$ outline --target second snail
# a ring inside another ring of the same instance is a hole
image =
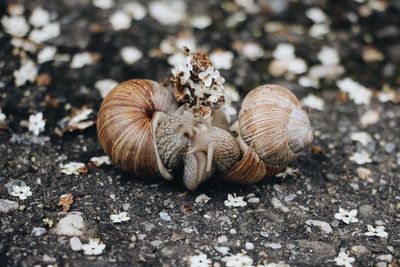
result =
[[[296,158],[303,149],[311,144],[313,137],[309,119],[295,95],[285,88],[278,85],[266,84],[253,89],[243,100],[237,121],[229,125],[222,108],[225,102],[223,85],[224,80],[213,67],[206,54],[197,52],[193,53],[185,49],[185,63],[172,71],[172,76],[165,85],[149,80],[136,79],[123,82],[116,86],[104,99],[101,105],[97,120],[97,131],[100,144],[106,153],[118,167],[140,177],[162,177],[168,180],[180,178],[188,189],[194,190],[209,177],[219,177],[235,183],[252,184],[283,171],[288,163]]]

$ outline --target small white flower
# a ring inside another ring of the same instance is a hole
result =
[[[38,62],[40,64],[53,60],[57,50],[57,48],[52,46],[46,46],[39,52],[37,56]]]
[[[355,132],[353,133],[352,133],[350,138],[351,138],[352,141],[356,141],[362,144],[362,145],[367,146],[370,141],[371,143],[372,139],[372,138],[368,133],[364,132]]]
[[[290,61],[287,62],[287,70],[292,73],[297,74],[301,74],[306,72],[307,70],[307,65],[305,61],[303,59],[299,58],[295,58]]]
[[[344,252],[340,252],[339,254],[334,260],[337,266],[339,266],[352,267],[352,263],[355,262],[355,258],[349,256],[348,254]]]
[[[57,22],[53,22],[46,25],[40,29],[35,29],[30,33],[29,38],[29,39],[35,43],[39,44],[51,39],[59,36],[61,32],[60,28],[60,24]]]
[[[211,25],[212,21],[211,17],[210,17],[206,15],[197,15],[192,18],[190,22],[193,27],[200,29],[204,29]]]
[[[93,157],[90,159],[90,163],[91,162],[96,166],[100,166],[104,164],[106,165],[110,165],[111,163],[111,158],[110,160],[109,156],[102,156],[98,157]]]
[[[233,194],[228,194],[228,199],[224,201],[224,205],[228,207],[243,207],[247,205],[247,203],[242,199],[245,197],[239,196],[237,198],[236,194],[232,195]]]
[[[313,7],[315,8],[311,8],[306,11],[306,16],[310,19],[315,23],[321,23],[325,22],[327,17],[326,16],[324,12],[319,8],[317,7]]]
[[[313,38],[321,39],[322,37],[330,32],[330,28],[325,24],[313,24],[309,31],[310,36],[315,37]]]
[[[147,11],[145,7],[140,4],[136,2],[127,2],[122,5],[122,9],[125,12],[131,17],[136,20],[142,20],[145,16],[147,13]]]
[[[213,67],[209,66],[206,70],[198,74],[199,77],[203,82],[206,87],[210,87],[212,83],[213,79],[217,84],[221,84],[225,81],[224,80],[220,75],[219,71],[215,70],[215,72]]]
[[[106,245],[101,242],[100,239],[96,238],[97,239],[89,239],[89,243],[87,244],[83,244],[82,247],[83,250],[85,255],[98,255],[102,254],[104,249],[105,249]]]
[[[85,65],[89,65],[93,64],[93,59],[90,53],[88,52],[84,52],[82,53],[78,53],[74,55],[70,65],[71,68],[81,68],[85,66]]]
[[[294,50],[295,50],[293,45],[286,43],[279,43],[274,51],[273,50],[272,56],[276,59],[283,61],[290,60],[294,58],[295,58]]]
[[[120,50],[120,54],[125,63],[129,64],[133,64],[142,58],[143,55],[141,51],[135,47],[131,46],[127,47],[124,47]]]
[[[102,9],[109,9],[113,7],[114,5],[114,4],[113,0],[92,0],[92,4],[96,7]]]
[[[190,267],[207,267],[211,265],[211,260],[206,257],[208,256],[204,254],[200,254],[196,256],[191,256],[190,259]]]
[[[113,88],[117,86],[118,82],[112,79],[104,79],[96,82],[94,86],[99,92],[102,98],[104,98]]]
[[[33,61],[29,60],[24,60],[26,61],[22,61],[21,66],[19,69],[14,71],[13,75],[15,79],[15,84],[16,86],[20,86],[24,85],[27,81],[33,82],[35,81],[38,73],[38,71],[37,67]]]
[[[130,217],[128,217],[128,213],[126,212],[120,212],[122,213],[114,214],[110,215],[110,219],[111,219],[113,223],[118,223],[130,220]]]
[[[217,51],[212,52],[209,57],[211,61],[215,68],[220,69],[230,69],[232,66],[232,61],[234,57],[234,54],[230,51],[217,50]]]
[[[75,175],[79,174],[79,170],[85,167],[85,165],[84,163],[76,162],[70,162],[64,165],[61,164],[61,172],[65,174],[70,175],[75,174]]]
[[[347,224],[352,223],[358,222],[358,220],[356,217],[356,216],[358,212],[359,211],[355,210],[348,211],[344,209],[339,207],[339,212],[334,215],[335,218],[342,221]]]
[[[5,122],[6,119],[6,115],[3,113],[2,112],[1,108],[0,110],[0,124]]]
[[[27,199],[27,197],[32,195],[32,193],[29,186],[25,186],[21,185],[22,186],[14,185],[12,187],[13,191],[11,193],[12,196],[19,197],[19,199],[23,200]]]
[[[370,159],[370,154],[366,151],[364,150],[360,152],[356,152],[350,157],[350,161],[351,160],[355,162],[360,165],[366,164],[367,163],[371,163],[372,161],[371,157]]]
[[[50,13],[40,7],[38,7],[34,9],[29,19],[30,24],[34,26],[35,27],[41,27],[49,23],[50,21]]]
[[[260,45],[256,43],[252,42],[247,42],[249,43],[245,43],[241,49],[242,54],[248,59],[252,61],[254,61],[264,56],[264,51]]]
[[[163,25],[175,25],[181,22],[186,16],[186,2],[179,0],[168,1],[164,0],[160,0],[158,1],[152,1],[149,5],[149,12],[152,17],[156,20]]]
[[[302,103],[307,106],[314,109],[321,111],[325,110],[324,109],[324,100],[314,95],[310,94],[302,100]]]
[[[29,26],[24,16],[16,15],[12,15],[14,16],[4,16],[1,20],[3,26],[5,31],[6,32],[11,35],[15,37],[23,37],[27,34],[29,30]]]
[[[110,22],[111,24],[113,29],[117,31],[121,30],[125,30],[130,28],[131,24],[131,18],[129,15],[122,11],[116,11],[110,18]]]
[[[29,119],[29,123],[28,127],[29,131],[34,132],[32,133],[37,136],[41,133],[39,132],[43,132],[45,128],[45,120],[43,120],[43,116],[42,112],[38,112],[40,113],[30,115]]]
[[[339,57],[338,53],[336,49],[330,47],[324,46],[318,54],[317,56],[319,61],[323,64],[321,65],[325,65],[329,66],[338,64],[340,60]]]
[[[299,173],[298,169],[297,168],[295,169],[296,168],[287,167],[285,170],[285,171],[275,175],[275,177],[287,178],[285,177],[289,176],[294,176]]]
[[[243,267],[252,266],[253,262],[253,260],[248,256],[242,253],[237,253],[239,254],[223,257],[222,259],[226,264],[227,267]]]
[[[378,226],[374,227],[371,225],[367,225],[368,232],[364,233],[364,235],[371,236],[375,236],[384,238],[388,236],[388,234],[385,230],[385,227],[383,226]]]
[[[360,83],[356,82],[350,78],[344,78],[346,79],[338,80],[336,84],[340,89],[342,91],[348,93],[349,97],[349,98],[353,100],[355,104],[359,105],[363,104],[368,105],[370,104],[370,100],[372,96],[372,92],[368,89],[362,85]]]

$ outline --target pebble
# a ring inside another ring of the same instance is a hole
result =
[[[251,197],[253,198],[249,198],[247,201],[247,203],[254,204],[258,204],[260,201],[261,200],[257,197]]]
[[[396,144],[391,142],[390,143],[386,143],[384,146],[384,149],[386,153],[390,154],[394,152],[396,148]]]
[[[78,251],[82,249],[82,244],[79,238],[77,237],[72,237],[70,240],[70,245],[72,250],[74,251]]]
[[[376,257],[376,259],[380,260],[381,261],[391,262],[393,258],[394,257],[390,254],[384,254],[386,255],[381,255]]]
[[[34,227],[32,230],[31,235],[39,237],[40,236],[46,233],[46,229],[42,227]]]
[[[200,195],[196,197],[195,202],[198,203],[207,203],[211,198],[209,197],[205,194],[200,194]]]
[[[245,244],[246,250],[250,250],[254,249],[254,244],[250,242],[246,242]]]
[[[0,199],[0,212],[3,213],[8,213],[10,211],[18,209],[19,206],[17,202],[9,200],[4,199]]]
[[[171,218],[169,214],[165,212],[160,212],[159,214],[161,219],[167,221],[171,221]]]
[[[273,206],[275,209],[279,209],[285,213],[289,212],[289,209],[285,206],[284,206],[280,200],[274,197],[274,198],[271,199],[271,202]]]
[[[266,238],[270,237],[269,236],[268,232],[263,231],[259,233],[261,234],[260,235]]]
[[[374,207],[370,205],[366,204],[359,206],[359,213],[360,217],[367,219],[372,218],[373,218]]]
[[[223,235],[219,237],[218,238],[218,243],[223,243],[227,242],[228,239],[227,236]]]
[[[42,258],[43,262],[48,263],[52,263],[56,262],[56,258],[54,257],[48,256],[46,253]]]
[[[70,212],[72,213],[68,213],[65,217],[60,220],[55,229],[55,233],[59,235],[74,236],[80,236],[83,234],[82,230],[84,227],[84,221],[81,213],[79,212]]]
[[[267,243],[266,246],[271,248],[275,250],[278,249],[282,248],[282,245],[278,243]]]
[[[154,224],[150,223],[146,223],[145,226],[145,231],[150,231],[156,226]]]
[[[150,244],[155,247],[158,247],[162,244],[164,243],[160,240],[154,240],[153,242],[152,240]]]
[[[289,203],[294,200],[297,196],[296,194],[290,194],[286,196],[285,195],[284,200],[285,202]]]
[[[326,221],[312,220],[307,220],[305,223],[308,225],[318,227],[324,232],[328,234],[332,233],[332,228],[329,223],[325,222]]]
[[[355,255],[356,256],[360,256],[369,252],[368,248],[362,245],[357,245],[352,247],[351,248],[351,253]]]

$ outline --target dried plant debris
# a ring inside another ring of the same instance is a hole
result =
[[[221,77],[219,71],[215,70],[207,55],[199,52],[191,53],[189,49],[185,47],[184,56],[185,54],[184,64],[177,65],[172,71],[172,75],[170,81],[175,91],[175,97],[179,103],[186,103],[198,110],[203,117],[211,115],[212,110],[217,109],[223,105],[225,100],[224,97],[223,86],[225,79]]]
[[[88,108],[84,106],[82,108],[72,111],[70,115],[64,118],[60,121],[58,123],[59,128],[57,128],[56,133],[60,136],[61,136],[66,132],[72,132],[77,130],[81,130],[81,131],[95,124],[95,113],[93,109]]]

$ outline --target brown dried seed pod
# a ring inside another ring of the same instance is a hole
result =
[[[153,119],[158,112],[166,112],[176,110],[177,106],[174,97],[170,92],[155,81],[147,80],[131,80],[121,83],[110,92],[104,99],[98,114],[97,123],[98,139],[103,149],[110,157],[117,166],[124,170],[131,172],[137,176],[143,177],[160,176],[168,176],[168,172],[163,167],[159,158],[155,140]]]

